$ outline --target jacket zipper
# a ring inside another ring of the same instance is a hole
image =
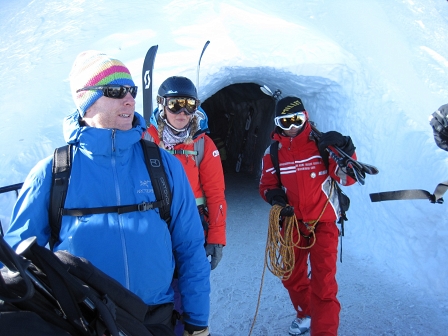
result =
[[[123,233],[123,228],[121,220],[120,215],[116,215],[118,216],[118,221],[120,228],[120,234],[122,245],[123,254],[123,258],[125,265],[124,269],[125,273],[125,286],[128,290],[130,287],[130,282],[129,269],[127,251],[126,242]],[[115,154],[116,150],[116,131],[114,128],[112,131],[112,153],[114,153]],[[116,175],[116,162],[115,155],[113,155],[112,156],[112,162]],[[119,198],[119,186],[117,182],[117,194],[118,204],[121,204],[121,200]]]
[[[219,211],[217,215],[215,223],[216,221],[217,223],[219,216],[220,213],[223,218],[224,216],[223,211],[223,207],[221,203],[219,206]]]
[[[116,131],[114,128],[112,131],[112,138],[111,136],[112,140],[112,152],[115,152],[115,137]]]

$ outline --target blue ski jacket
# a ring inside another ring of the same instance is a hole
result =
[[[83,257],[137,295],[148,305],[153,305],[174,302],[174,294],[170,285],[176,264],[186,322],[198,326],[207,326],[209,317],[210,265],[205,255],[203,230],[193,194],[181,163],[171,153],[160,151],[172,192],[171,221],[170,226],[160,217],[157,209],[143,212],[132,212],[123,214],[111,213],[88,215],[76,217],[63,216],[59,241],[53,250],[66,250],[77,256]],[[127,131],[80,126],[78,111],[64,119],[64,136],[68,144],[74,145],[71,176],[64,208],[86,208],[136,204],[155,201],[154,192],[145,163],[143,151],[139,142],[145,129],[145,119],[135,112],[133,128]],[[25,181],[13,210],[10,226],[4,238],[14,249],[24,239],[35,236],[39,245],[44,246],[49,242],[50,228],[48,224],[53,156],[39,162],[31,171]]]

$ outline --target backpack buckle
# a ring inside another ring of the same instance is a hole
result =
[[[154,208],[153,203],[147,202],[143,202],[139,204],[138,205],[138,211],[142,212],[147,211]]]

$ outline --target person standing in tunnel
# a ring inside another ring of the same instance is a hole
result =
[[[310,330],[312,335],[337,335],[339,323],[340,304],[337,298],[336,266],[339,231],[336,222],[340,214],[339,203],[335,183],[349,186],[357,181],[341,170],[334,160],[328,158],[326,147],[337,146],[356,159],[355,148],[350,137],[334,131],[323,133],[317,142],[313,134],[308,114],[300,98],[291,96],[281,99],[276,106],[275,129],[271,136],[273,140],[278,142],[278,165],[274,164],[271,155],[271,146],[266,150],[262,162],[262,174],[260,179],[259,190],[261,197],[272,206],[279,205],[283,208],[280,213],[281,232],[284,236],[286,229],[284,224],[287,217],[297,216],[298,228],[292,231],[293,241],[297,243],[294,249],[294,268],[283,277],[282,283],[288,291],[292,303],[296,311],[296,317],[291,324],[289,330],[289,335],[300,335]],[[311,269],[311,280],[308,276],[308,257]],[[279,166],[279,172],[274,168]]]
[[[222,258],[223,248],[226,244],[226,222],[227,204],[225,198],[225,181],[219,151],[210,137],[205,134],[205,129],[201,126],[206,119],[206,115],[199,108],[199,101],[196,88],[192,81],[186,77],[174,76],[166,79],[160,86],[157,97],[158,107],[154,112],[152,118],[152,124],[144,135],[145,138],[154,142],[178,158],[181,162],[185,170],[196,199],[196,204],[202,220],[206,240],[205,249],[206,255],[211,257],[211,270],[215,269]],[[181,296],[177,296],[174,308],[182,314]],[[175,330],[177,335],[182,335],[184,327],[182,323],[178,323]],[[178,294],[176,277],[173,281],[173,287]],[[185,326],[185,335],[194,331]]]

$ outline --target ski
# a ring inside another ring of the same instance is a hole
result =
[[[268,86],[264,85],[265,86],[260,87],[260,90],[267,95],[271,96],[274,100],[276,102],[278,101],[281,96],[282,92],[278,89],[274,91],[276,92],[272,92]]]
[[[249,132],[252,119],[252,118],[254,111],[252,105],[249,109],[249,113],[246,120],[244,133],[243,140],[240,151],[237,161],[235,170],[238,172],[240,171],[243,157]]]
[[[402,190],[373,193],[369,194],[371,202],[376,202],[396,200],[407,200],[428,199],[432,203],[444,204],[443,196],[447,189],[448,191],[448,181],[445,181],[438,184],[433,194],[428,191],[420,189],[416,189]]]
[[[197,79],[196,88],[199,92],[199,79],[200,65],[202,57],[206,49],[210,43],[209,39],[204,45],[204,46],[200,55],[197,67]]]
[[[255,159],[256,153],[256,147],[257,143],[258,135],[259,126],[257,125],[254,130],[253,135],[254,139],[253,141],[252,154]],[[252,159],[251,162],[251,166],[249,172],[252,173],[254,169],[254,159]]]
[[[427,199],[431,199],[431,193],[425,190],[417,189],[412,189],[408,190],[402,190],[390,191],[374,193],[369,194],[371,202],[376,202],[396,200],[408,200]],[[443,201],[439,203],[443,203]]]
[[[15,191],[17,196],[19,190],[22,188],[23,184],[24,183],[19,183],[15,184],[2,187],[0,187],[0,194],[3,193],[9,192],[11,191]]]
[[[150,120],[153,110],[153,99],[152,95],[153,85],[152,78],[155,59],[158,47],[158,45],[153,45],[155,46],[150,47],[145,57],[142,70],[142,75],[143,97],[143,116],[147,124],[149,124]]]
[[[24,183],[18,183],[16,184],[10,185],[2,187],[0,187],[0,194],[8,192],[15,191],[16,197],[18,197],[19,191],[22,188],[23,184]],[[1,221],[0,219],[0,236],[3,237],[4,235],[4,233]]]
[[[235,114],[234,112],[229,112],[231,113],[225,113],[225,117],[227,118],[227,131],[225,141],[225,146],[226,150],[228,150],[229,140],[233,132],[233,125]]]

